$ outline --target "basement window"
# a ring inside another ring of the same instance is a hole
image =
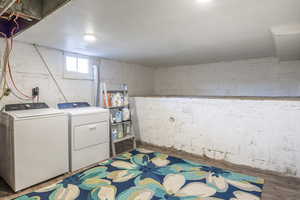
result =
[[[90,63],[89,58],[84,56],[73,54],[66,54],[65,57],[65,61],[64,78],[73,79],[86,79],[91,80],[93,76],[92,75],[92,71]]]

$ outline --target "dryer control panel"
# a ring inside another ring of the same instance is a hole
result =
[[[45,103],[27,103],[25,104],[11,104],[5,105],[5,111],[12,111],[25,110],[38,109],[42,109],[49,108],[49,106]]]
[[[72,102],[70,103],[61,103],[57,105],[59,109],[64,109],[79,108],[90,107],[90,104],[86,102]]]

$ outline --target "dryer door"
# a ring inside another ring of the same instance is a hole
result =
[[[74,127],[74,140],[73,142],[74,146],[74,150],[79,150],[97,145],[109,142],[109,137],[107,133],[108,127],[108,126],[107,122],[97,122],[99,123],[95,123],[78,126]]]

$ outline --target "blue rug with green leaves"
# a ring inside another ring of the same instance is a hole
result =
[[[264,181],[263,179],[242,174],[235,173],[211,166],[200,164],[163,154],[142,149],[140,149],[127,153],[123,154],[113,159],[100,163],[95,167],[67,178],[59,182],[40,189],[36,191],[20,197],[16,200],[101,200],[180,200],[260,200]]]

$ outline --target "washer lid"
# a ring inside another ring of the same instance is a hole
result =
[[[9,111],[7,112],[8,114],[13,116],[13,117],[21,119],[34,117],[47,116],[57,115],[60,114],[64,114],[64,112],[60,110],[51,108],[48,108],[44,109],[37,109],[31,110],[13,111]]]

